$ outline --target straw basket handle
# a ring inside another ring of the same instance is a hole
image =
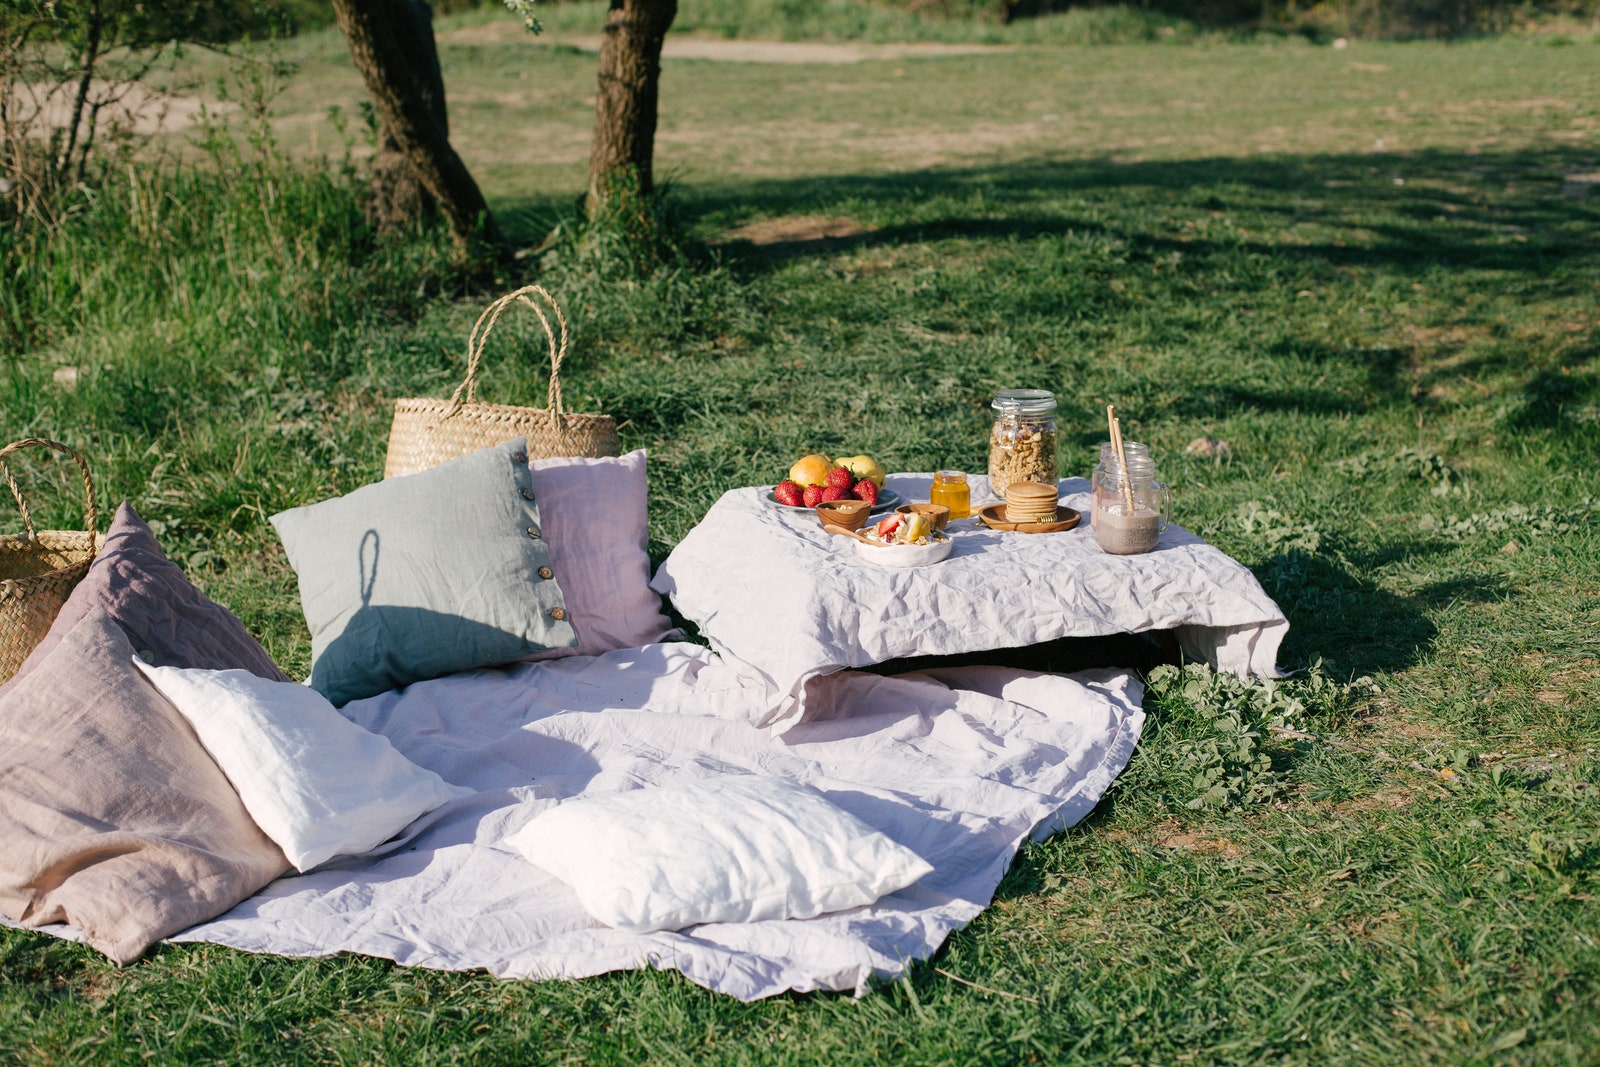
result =
[[[501,297],[484,310],[472,329],[468,342],[469,361],[466,378],[451,396],[449,408],[443,417],[448,418],[459,412],[463,403],[475,402],[476,375],[484,345],[503,312],[518,301],[531,309],[541,324],[550,342],[551,366],[547,405],[554,423],[564,414],[559,374],[568,346],[568,325],[559,305],[547,291],[538,285],[529,285]],[[544,299],[553,311],[560,328],[559,343],[543,310],[528,297],[534,293]]]
[[[4,461],[7,456],[24,448],[41,447],[57,450],[69,456],[77,463],[84,481],[86,497],[86,530],[93,537],[97,528],[97,515],[92,477],[87,461],[81,453],[67,445],[41,438],[29,438],[14,442],[0,449],[0,469],[21,511],[28,537],[36,536],[36,532],[26,500],[9,468]]]

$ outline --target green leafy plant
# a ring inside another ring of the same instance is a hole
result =
[[[1365,453],[1338,461],[1334,466],[1342,473],[1358,477],[1381,476],[1409,482],[1420,481],[1428,486],[1431,495],[1443,497],[1466,490],[1459,472],[1441,456],[1425,449],[1408,447],[1392,454]]]
[[[543,26],[537,12],[537,0],[504,0],[505,5],[510,12],[522,20],[525,29],[529,32],[536,35],[542,33]]]
[[[1148,693],[1160,719],[1157,745],[1164,750],[1158,758],[1169,767],[1169,788],[1186,809],[1223,808],[1273,801],[1290,790],[1294,758],[1304,751],[1305,743],[1284,736],[1304,733],[1311,725],[1329,723],[1359,695],[1374,687],[1367,678],[1345,685],[1327,675],[1318,661],[1300,678],[1285,680],[1242,678],[1197,664],[1157,666],[1147,677]]]
[[[1425,531],[1453,540],[1464,540],[1477,535],[1519,532],[1528,535],[1558,535],[1572,532],[1578,525],[1590,520],[1597,503],[1591,498],[1585,498],[1572,508],[1564,508],[1546,504],[1514,504],[1463,517],[1443,520],[1425,515],[1418,519],[1418,525]]]
[[[1284,552],[1295,549],[1315,553],[1321,545],[1321,535],[1312,525],[1297,522],[1283,512],[1264,506],[1259,501],[1249,501],[1239,505],[1236,514],[1238,528],[1269,552]]]

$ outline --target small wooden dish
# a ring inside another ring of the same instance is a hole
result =
[[[895,509],[897,513],[904,514],[920,513],[926,517],[931,528],[935,530],[945,530],[950,517],[950,510],[948,506],[930,503],[914,503],[901,505]]]
[[[849,532],[860,529],[868,521],[871,505],[866,501],[855,499],[820,502],[814,509],[824,527],[831,531],[835,528]]]
[[[1062,532],[1072,529],[1078,525],[1082,516],[1077,510],[1064,506],[1057,506],[1054,521],[1038,523],[1012,523],[1005,520],[1005,504],[994,504],[980,509],[977,513],[978,520],[991,529],[999,531],[1010,531],[1031,534]]]

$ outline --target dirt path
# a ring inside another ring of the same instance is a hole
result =
[[[116,84],[95,80],[90,85],[91,98],[104,102],[98,121],[102,132],[115,122],[137,136],[151,136],[161,132],[181,132],[194,125],[203,106],[216,115],[224,116],[237,110],[237,104],[190,95],[163,92],[138,83]],[[36,83],[19,86],[14,104],[19,126],[30,136],[46,138],[51,130],[64,127],[71,117],[76,85]]]
[[[952,44],[929,42],[877,44],[858,42],[823,42],[732,40],[709,37],[669,35],[664,43],[663,58],[696,59],[727,62],[806,65],[842,65],[869,61],[1003,53],[1015,49],[1010,45]],[[533,39],[513,19],[443,31],[437,35],[442,43],[463,44],[501,43],[521,39],[536,47],[540,43],[565,45],[598,53],[601,39],[599,35],[564,35],[546,34]]]

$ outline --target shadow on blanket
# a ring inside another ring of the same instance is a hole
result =
[[[531,651],[525,636],[461,616],[419,607],[364,604],[352,614],[342,633],[318,653],[312,672],[312,685],[327,694],[337,706],[349,701],[352,690],[364,696],[401,688],[418,680],[417,635],[438,635],[441,642],[448,641],[453,648],[474,650],[467,658],[477,660],[476,667],[518,662]]]

